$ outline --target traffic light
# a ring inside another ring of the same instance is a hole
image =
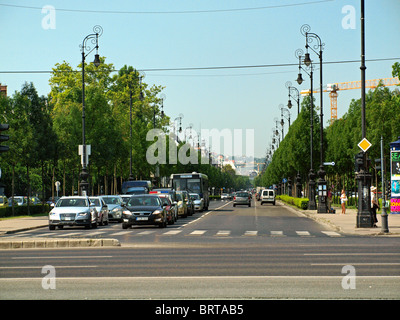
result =
[[[9,140],[9,136],[7,135],[0,134],[0,139],[0,143]],[[5,131],[9,129],[9,125],[7,124],[0,124],[0,132],[1,134],[1,131]],[[5,152],[9,150],[9,148],[8,146],[4,146],[0,145],[0,153]]]
[[[363,168],[364,164],[364,156],[363,152],[362,152],[355,154],[355,172],[357,173]]]
[[[381,164],[381,159],[379,158],[377,159],[375,159],[375,170],[377,170],[377,171],[382,169]]]

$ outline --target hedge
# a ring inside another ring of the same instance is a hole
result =
[[[40,214],[49,212],[51,208],[47,203],[43,207],[41,203],[37,205],[30,205],[29,208],[30,215]],[[23,216],[28,215],[28,207],[25,205],[21,206],[14,206],[14,216]],[[9,217],[13,216],[12,209],[11,205],[7,207],[0,207],[0,218],[5,217]]]
[[[297,198],[286,195],[277,195],[276,198],[283,201],[287,203],[295,206],[301,209],[306,210],[308,207],[309,198]]]

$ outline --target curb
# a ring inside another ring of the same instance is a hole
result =
[[[92,239],[82,238],[80,239],[44,239],[24,240],[26,239],[18,240],[0,240],[0,250],[5,249],[21,249],[44,248],[67,248],[90,247],[106,247],[121,246],[120,242],[116,239]]]

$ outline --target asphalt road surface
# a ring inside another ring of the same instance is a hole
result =
[[[240,206],[234,208],[231,202],[217,202],[212,203],[209,211],[196,214],[164,229],[151,226],[143,226],[125,230],[118,223],[92,230],[72,228],[50,231],[46,228],[11,235],[15,237],[110,237],[119,239],[122,247],[96,248],[9,250],[0,250],[0,299],[271,299],[398,299],[400,295],[400,251],[398,238],[384,238],[351,236],[335,232],[282,206],[255,203],[250,207]]]

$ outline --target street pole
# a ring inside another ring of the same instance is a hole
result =
[[[373,222],[371,208],[371,196],[370,192],[371,180],[371,175],[368,171],[368,161],[367,152],[364,150],[362,164],[360,169],[356,176],[358,183],[358,201],[357,224],[357,228],[369,228],[373,226]],[[361,74],[361,109],[362,139],[366,138],[366,126],[365,103],[365,72],[366,68],[365,63],[365,35],[364,0],[361,0],[361,68],[360,66]]]
[[[89,174],[87,170],[87,149],[85,135],[85,59],[92,51],[96,49],[94,64],[97,67],[100,63],[100,59],[98,53],[98,37],[102,35],[103,30],[102,27],[97,25],[93,29],[94,33],[86,36],[83,41],[81,46],[82,60],[82,170],[80,174],[81,182],[80,180],[81,195],[89,196],[89,184],[88,182]],[[88,40],[92,40],[92,43],[96,45],[92,50],[87,44]],[[89,51],[86,55],[85,53],[85,48]]]
[[[381,232],[386,233],[390,232],[389,231],[388,224],[388,216],[386,210],[386,196],[385,191],[386,193],[385,182],[385,168],[383,156],[384,155],[383,150],[383,136],[381,136],[381,173],[382,193],[382,200],[381,227]]]
[[[318,184],[318,202],[317,213],[328,213],[327,198],[327,183],[325,179],[326,173],[324,169],[324,146],[323,142],[324,138],[323,125],[323,79],[322,81],[323,74],[322,70],[323,66],[323,50],[324,44],[319,36],[315,33],[309,32],[311,29],[309,25],[305,24],[301,27],[301,33],[305,36],[306,40],[306,52],[304,62],[308,67],[312,62],[308,51],[309,47],[319,58],[320,68],[320,136],[320,165],[319,169],[317,173],[319,177],[317,184]],[[312,42],[314,38],[317,42],[316,46],[311,46],[308,44]],[[319,47],[319,52],[315,51]],[[314,51],[313,47],[316,49]]]

